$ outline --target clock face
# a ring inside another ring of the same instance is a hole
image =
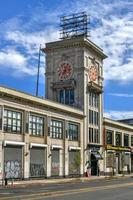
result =
[[[70,78],[72,74],[72,66],[69,62],[65,62],[65,61],[61,63],[57,70],[57,73],[60,80],[66,80]]]
[[[95,66],[91,66],[89,70],[89,76],[91,81],[96,81],[97,77],[97,70]]]

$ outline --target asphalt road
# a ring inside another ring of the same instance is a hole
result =
[[[42,199],[48,200],[52,200],[54,197],[54,200],[92,200],[97,198],[99,200],[133,200],[133,178],[118,178],[120,179],[106,180],[97,180],[89,182],[72,183],[52,184],[46,184],[30,185],[12,186],[5,188],[0,188],[0,200],[44,200]]]

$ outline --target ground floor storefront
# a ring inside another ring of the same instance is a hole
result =
[[[104,174],[103,168],[104,162],[102,154],[102,146],[100,145],[95,145],[91,144],[87,146],[86,161],[86,169],[85,169],[87,173],[86,172],[86,176],[99,176]]]
[[[49,148],[47,144],[42,144],[32,143],[28,144],[29,148],[27,153],[25,150],[25,142],[5,141],[1,144],[0,151],[1,155],[0,159],[0,173],[1,179],[18,179],[41,178],[46,178],[67,177],[88,176],[110,176],[125,175],[133,173],[133,154],[130,148],[118,147],[108,146],[104,149],[101,147],[97,147],[93,146],[88,149],[88,155],[87,153],[88,160],[86,168],[86,171],[83,171],[83,166],[81,162],[82,155],[81,152],[81,147],[74,147],[70,146],[64,151],[63,147],[59,145],[53,145],[49,146]]]
[[[64,177],[79,176],[83,176],[83,166],[81,162],[81,147],[74,147],[70,146],[64,151],[63,147],[59,145],[53,145],[53,144],[49,146],[47,144],[31,143],[27,144],[23,142],[9,141],[5,141],[1,143],[0,150],[1,157],[0,158],[0,179],[22,179],[37,178]]]
[[[131,172],[131,166],[132,164],[131,159],[131,155],[130,148],[107,146],[104,153],[105,167],[105,175],[109,175],[110,176],[122,174],[124,175],[126,174],[130,174]]]

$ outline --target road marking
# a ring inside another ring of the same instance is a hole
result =
[[[102,190],[104,190],[115,189],[129,186],[133,186],[133,183],[127,183],[126,185],[124,184],[115,185],[107,186],[103,186],[91,188],[85,188],[74,190],[72,190],[64,191],[64,193],[58,192],[60,193],[54,193],[48,196],[42,196],[40,195],[39,197],[35,196],[34,198],[26,198],[26,200],[38,200],[44,198],[42,199],[47,198],[49,198],[47,197],[51,198],[55,197],[64,196],[76,194],[80,193],[91,192]]]
[[[12,194],[14,193],[8,192],[0,192],[0,195],[7,195]]]
[[[100,190],[104,190],[113,189],[120,188],[124,187],[133,186],[133,183],[125,183],[123,184],[119,184],[104,186],[94,187],[88,188],[84,188],[78,189],[80,188],[69,190],[60,191],[52,192],[53,191],[32,194],[23,195],[19,195],[7,197],[4,197],[0,198],[0,200],[14,199],[13,200],[16,198],[30,200],[38,200],[42,198],[54,197],[61,196],[69,195],[78,193],[91,192]]]

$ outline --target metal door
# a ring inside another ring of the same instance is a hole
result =
[[[5,178],[10,179],[14,178],[12,179],[22,178],[23,174],[22,161],[22,147],[10,146],[6,146],[8,147],[4,147],[4,174]]]
[[[46,174],[45,155],[45,149],[43,148],[32,148],[30,151],[30,177],[44,177]]]

